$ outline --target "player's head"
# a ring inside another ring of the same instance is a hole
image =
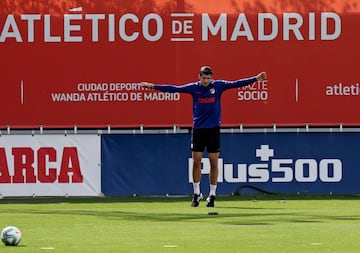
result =
[[[204,87],[210,84],[213,74],[211,67],[207,66],[202,66],[199,73],[200,81]]]
[[[201,75],[213,75],[213,73],[211,67],[207,66],[202,66],[199,73],[201,77]]]

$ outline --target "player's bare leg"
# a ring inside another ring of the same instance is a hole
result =
[[[214,207],[214,203],[216,194],[217,183],[218,175],[218,164],[219,152],[215,152],[217,153],[210,153],[208,154],[210,162],[210,171],[209,175],[210,189],[209,197],[207,199],[207,207]]]
[[[202,199],[202,195],[200,191],[201,171],[201,161],[204,153],[200,152],[193,151],[192,153],[193,163],[193,168],[192,172],[193,176],[193,183],[194,193],[192,202],[191,206],[193,207],[197,207],[199,205],[199,201]]]
[[[215,152],[217,153],[209,153],[208,155],[210,162],[210,171],[209,176],[210,184],[215,185],[217,184],[218,174],[218,164],[219,152]]]
[[[193,181],[196,182],[200,182],[201,180],[201,161],[203,156],[203,152],[198,152],[194,151],[192,152],[193,164],[193,168],[192,172],[193,176]]]

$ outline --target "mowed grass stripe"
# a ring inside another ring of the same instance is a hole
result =
[[[92,198],[66,198],[0,199],[0,226],[15,225],[23,232],[23,239],[19,246],[15,247],[0,246],[0,252],[89,252],[93,253],[116,252],[243,252],[279,253],[332,252],[342,253],[346,252],[357,253],[360,247],[359,237],[360,233],[360,204],[358,196],[282,195],[256,195],[252,196],[218,196],[215,208],[205,208],[205,202],[201,202],[199,208],[190,208],[191,197],[118,197]],[[208,215],[208,212],[217,212],[219,215]]]

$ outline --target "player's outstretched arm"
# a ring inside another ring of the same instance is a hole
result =
[[[142,87],[149,89],[153,89],[154,88],[154,84],[152,83],[146,82],[142,82],[140,83]]]
[[[257,81],[262,81],[267,79],[267,77],[266,72],[263,72],[259,73],[256,77]]]
[[[183,85],[179,85],[179,86],[171,84],[155,84],[147,82],[141,82],[140,85],[145,88],[152,90],[153,89],[160,91],[172,93],[177,93],[175,92],[184,93],[191,93],[193,89],[193,83],[191,83]]]

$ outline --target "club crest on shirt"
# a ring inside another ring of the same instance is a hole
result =
[[[210,91],[211,94],[215,94],[215,89],[213,88],[211,88]]]

